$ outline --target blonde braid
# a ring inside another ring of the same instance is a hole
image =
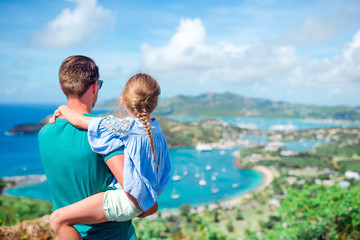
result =
[[[139,118],[144,126],[149,137],[152,154],[155,162],[157,166],[158,170],[160,170],[160,168],[157,162],[156,163],[155,154],[155,150],[154,146],[153,137],[150,125],[148,121],[148,118],[149,114],[146,109],[142,109],[142,112],[138,114],[139,116]]]
[[[125,107],[130,111],[136,115],[136,117],[140,119],[145,128],[150,141],[152,155],[159,171],[161,170],[155,158],[155,152],[154,141],[150,125],[148,121],[150,114],[154,111],[158,104],[158,98],[161,92],[160,86],[155,79],[151,76],[147,74],[140,73],[131,77],[125,85],[123,92],[119,101],[123,102]]]

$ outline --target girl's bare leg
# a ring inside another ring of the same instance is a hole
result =
[[[65,207],[58,209],[51,214],[50,218],[50,222],[51,226],[54,231],[62,240],[73,239],[82,239],[80,233],[72,225],[79,224],[94,224],[108,221],[105,215],[103,208],[103,199],[106,192],[102,192]]]

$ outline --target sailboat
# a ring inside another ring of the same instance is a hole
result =
[[[213,174],[211,178],[212,181],[216,181],[217,178],[215,174]]]
[[[207,164],[209,165],[206,165],[206,170],[211,170],[212,166],[211,168],[211,165]]]
[[[204,186],[207,184],[207,183],[204,178],[204,174],[202,174],[202,177],[200,181],[199,180],[199,185]]]
[[[183,173],[184,176],[187,176],[188,175],[188,171],[186,167],[185,166]]]
[[[171,197],[173,199],[179,199],[180,198],[180,194],[178,194],[176,193],[176,189],[174,188],[172,192]]]
[[[213,183],[211,189],[211,193],[213,193],[214,194],[219,192],[219,188],[217,188],[215,183]]]
[[[175,171],[174,176],[172,178],[173,181],[179,181],[181,178],[181,176],[177,174],[177,171]]]
[[[199,170],[200,169],[196,168],[195,178],[199,178],[200,177]]]

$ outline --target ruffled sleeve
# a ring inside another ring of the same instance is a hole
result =
[[[103,155],[108,154],[112,152],[120,147],[124,145],[124,140],[125,142],[130,132],[131,127],[133,123],[130,118],[125,118],[119,119],[111,115],[103,118],[94,118],[89,122],[88,129],[88,139],[92,150],[97,153]]]

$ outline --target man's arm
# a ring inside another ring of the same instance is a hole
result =
[[[106,162],[106,163],[117,180],[123,189],[124,189],[123,183],[123,179],[124,159],[124,154],[121,154],[110,157]],[[156,201],[155,204],[150,208],[138,216],[138,217],[143,218],[153,214],[157,212],[158,208],[158,204]],[[136,199],[131,195],[125,192],[127,195],[132,201],[136,206],[139,209],[141,209]]]
[[[124,154],[120,154],[113,156],[108,159],[107,159],[106,163],[117,180],[123,189],[124,189],[123,182],[123,178],[124,160]]]

